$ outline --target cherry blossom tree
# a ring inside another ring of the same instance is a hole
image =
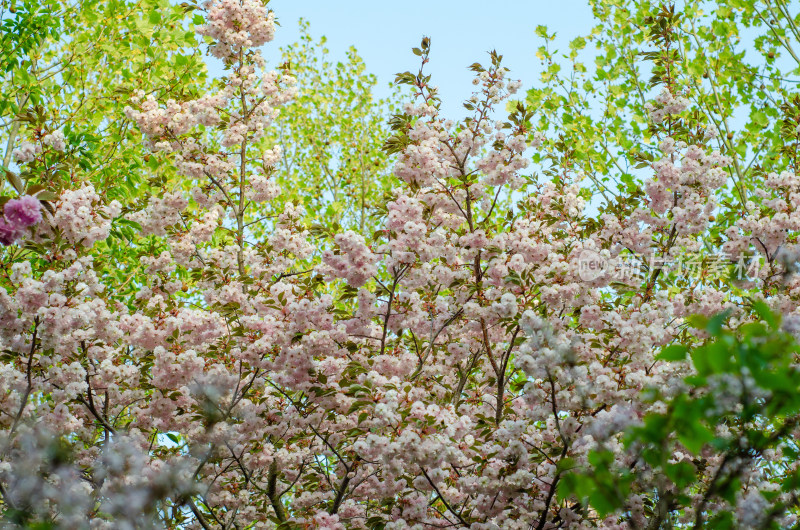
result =
[[[377,232],[344,230],[317,246],[298,200],[275,182],[282,151],[271,146],[268,131],[297,90],[294,77],[268,69],[258,49],[273,39],[274,17],[261,0],[211,0],[196,30],[227,70],[208,93],[164,100],[141,91],[123,112],[141,131],[155,186],[125,203],[107,199],[89,180],[46,200],[32,187],[5,199],[0,234],[5,249],[36,245],[40,258],[7,260],[0,290],[0,502],[8,525],[68,528],[472,528],[781,528],[796,525],[798,494],[798,303],[797,248],[799,178],[792,170],[768,174],[743,207],[730,200],[732,156],[712,143],[719,131],[695,117],[691,101],[676,80],[667,7],[653,39],[658,89],[644,108],[658,146],[637,185],[624,185],[613,195],[574,169],[570,145],[535,126],[536,109],[514,99],[522,83],[511,78],[498,53],[473,66],[475,91],[460,122],[440,116],[438,92],[424,69],[431,50],[427,37],[414,52],[423,62],[418,72],[397,74],[415,95],[390,122],[392,133],[385,143],[396,177]],[[55,132],[36,146],[21,145],[14,155],[21,166],[65,149]],[[128,259],[110,253],[107,242],[118,225],[130,228]],[[554,162],[539,173],[530,160]],[[709,265],[724,250],[726,262]]]

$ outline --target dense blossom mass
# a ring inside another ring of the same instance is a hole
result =
[[[7,200],[5,203],[3,211],[4,215],[0,220],[0,244],[9,245],[13,243],[22,236],[26,228],[32,227],[40,222],[42,218],[40,202],[34,197],[30,195],[26,195],[20,198]]]
[[[285,153],[267,141],[267,133],[298,89],[288,70],[268,71],[258,48],[273,39],[275,18],[260,0],[213,0],[203,5],[205,21],[195,30],[210,40],[209,52],[226,63],[226,77],[209,92],[166,99],[144,89],[132,95],[124,114],[145,136],[143,156],[157,158],[151,189],[122,204],[88,181],[67,187],[55,198],[21,191],[4,202],[0,238],[10,258],[0,290],[0,497],[4,520],[19,527],[45,521],[57,528],[435,528],[508,529],[704,527],[709,520],[727,521],[725,528],[791,527],[797,523],[798,462],[794,439],[800,434],[795,337],[800,338],[800,277],[794,271],[800,252],[793,235],[800,231],[800,178],[791,170],[766,175],[763,185],[738,205],[722,194],[731,186],[732,154],[712,143],[721,133],[710,123],[688,136],[677,126],[693,111],[689,94],[669,80],[644,108],[659,150],[641,167],[642,183],[601,207],[575,172],[537,174],[530,161],[559,142],[531,129],[531,109],[511,99],[520,87],[493,51],[489,66],[473,65],[475,93],[465,104],[471,117],[457,122],[440,115],[438,96],[423,71],[398,75],[416,94],[395,117],[386,149],[395,155],[393,191],[376,210],[380,228],[372,234],[342,229],[324,239],[313,236],[301,204],[287,200],[275,177]],[[67,137],[58,131],[35,134],[12,152],[21,170],[67,152]],[[698,270],[672,270],[668,264],[699,255]],[[708,268],[708,258],[724,253],[725,267]],[[135,249],[136,260],[125,259],[119,243]],[[427,64],[429,40],[414,52]],[[25,249],[41,251],[41,259],[25,259]],[[729,272],[739,262],[746,270],[736,279]]]

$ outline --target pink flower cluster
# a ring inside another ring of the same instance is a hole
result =
[[[111,227],[112,219],[121,213],[121,205],[117,200],[104,204],[92,185],[86,184],[80,188],[73,190],[65,190],[59,198],[55,206],[55,211],[48,230],[52,234],[58,233],[71,243],[79,243],[88,248],[93,246],[96,242],[107,238]]]
[[[6,245],[10,245],[23,236],[25,230],[37,224],[42,220],[41,207],[41,203],[36,197],[29,195],[25,195],[18,199],[10,199],[5,203],[3,213],[5,214],[0,219],[0,244]]]
[[[46,145],[51,147],[57,151],[64,151],[66,148],[66,140],[64,135],[62,131],[57,130],[47,134],[42,138],[42,142]]]
[[[21,164],[33,161],[36,155],[41,152],[41,146],[29,142],[25,142],[20,145],[21,146],[12,152],[12,156],[15,161]]]
[[[247,48],[256,48],[272,40],[274,36],[274,14],[268,11],[264,3],[258,0],[222,0],[205,3],[208,11],[206,24],[198,27],[196,31],[201,35],[209,36],[216,41],[209,49],[210,53],[216,57],[225,60],[233,59],[237,57],[240,50]]]
[[[689,107],[690,102],[687,98],[681,95],[675,96],[665,87],[660,94],[655,99],[655,104],[651,103],[646,103],[645,108],[653,122],[658,123],[662,122],[669,116],[678,115]]]
[[[338,249],[338,253],[327,249],[323,254],[321,271],[329,278],[344,278],[352,287],[359,287],[365,284],[377,271],[375,267],[376,258],[365,242],[363,236],[352,231],[347,231],[334,237]]]

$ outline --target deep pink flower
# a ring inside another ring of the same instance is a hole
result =
[[[41,211],[41,206],[39,200],[30,195],[26,195],[18,199],[12,199],[6,202],[4,210],[5,217],[11,224],[21,228],[26,228],[34,225],[40,222],[42,218]]]
[[[19,227],[12,223],[10,223],[2,217],[0,217],[0,244],[5,245],[11,245],[22,235],[22,231]]]

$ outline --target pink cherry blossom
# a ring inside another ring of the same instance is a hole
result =
[[[21,228],[26,228],[34,225],[40,222],[42,218],[41,211],[41,205],[38,199],[29,195],[25,195],[18,199],[11,199],[7,201],[4,207],[4,213],[7,221]]]

